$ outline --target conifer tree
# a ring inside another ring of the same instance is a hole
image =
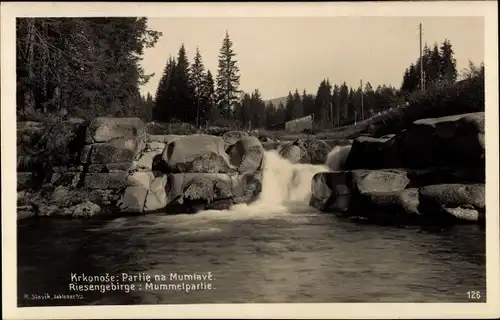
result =
[[[293,103],[292,114],[292,118],[295,119],[299,118],[303,116],[303,108],[301,96],[298,91],[298,89],[296,89],[294,94],[293,97]]]
[[[165,67],[163,73],[156,91],[155,102],[155,106],[153,112],[153,119],[157,121],[166,122],[174,115],[173,110],[174,106],[172,105],[173,99],[172,81],[176,64],[175,59],[170,56]]]
[[[277,124],[281,124],[285,122],[286,120],[286,108],[282,101],[280,102],[277,109],[276,116]]]
[[[193,63],[190,69],[190,79],[192,87],[195,106],[196,106],[196,126],[199,127],[201,123],[200,121],[201,113],[199,109],[203,107],[200,105],[205,83],[206,79],[205,78],[205,69],[202,58],[201,54],[197,46]]]
[[[262,128],[266,126],[265,111],[265,104],[263,100],[259,90],[255,89],[251,97],[251,108],[250,112],[252,116],[251,117],[251,123],[253,128]]]
[[[239,73],[239,68],[235,59],[236,54],[233,49],[233,43],[229,36],[227,30],[219,53],[218,70],[216,81],[217,85],[216,92],[216,101],[217,107],[223,117],[230,117],[235,104],[238,102],[240,74]]]
[[[440,68],[441,62],[441,58],[438,47],[437,43],[436,42],[433,46],[432,50],[430,51],[429,64],[427,67],[427,82],[426,87],[431,88],[429,87],[434,87],[438,86],[441,81]]]
[[[177,58],[177,63],[174,71],[172,80],[174,100],[174,117],[181,121],[189,123],[194,123],[196,118],[196,110],[194,100],[193,88],[190,80],[189,63],[184,44],[182,44],[179,50]]]
[[[216,119],[218,115],[215,113],[216,111],[214,99],[215,92],[214,81],[211,71],[207,70],[205,74],[204,73],[202,90],[200,94],[200,119],[201,117],[200,126],[203,121],[212,121]]]
[[[243,127],[248,129],[251,124],[252,114],[251,116],[252,102],[252,98],[248,93],[244,93],[242,98],[241,101],[241,108],[239,118],[243,126]]]
[[[339,97],[341,114],[341,119],[342,119],[340,123],[341,127],[343,122],[347,121],[347,120],[349,116],[348,104],[349,96],[349,89],[346,84],[346,82],[343,82],[339,90]]]
[[[290,90],[287,96],[285,108],[285,121],[289,121],[293,120],[293,109],[294,105],[293,96]]]
[[[314,98],[312,95],[307,93],[306,90],[303,90],[302,99],[302,103],[303,115],[306,116],[310,115],[314,113]]]
[[[332,91],[332,96],[331,100],[333,112],[334,122],[334,126],[337,127],[340,125],[340,112],[341,108],[340,99],[340,90],[339,85],[335,84]]]
[[[270,102],[266,105],[265,109],[266,119],[266,127],[269,128],[277,124],[277,121],[276,116],[277,110],[273,103],[271,102]]]
[[[328,79],[324,79],[320,84],[315,99],[315,107],[314,118],[316,123],[322,123],[324,126],[328,120],[328,116],[331,100],[331,93],[332,87]]]
[[[456,60],[454,57],[454,52],[451,44],[449,40],[445,39],[440,48],[441,62],[440,69],[440,73],[442,78],[446,83],[450,84],[455,82],[457,78]]]

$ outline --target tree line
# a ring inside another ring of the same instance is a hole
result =
[[[321,80],[315,93],[297,89],[288,92],[286,100],[276,105],[264,101],[258,88],[246,93],[240,90],[240,72],[236,54],[229,33],[225,32],[219,52],[217,70],[213,73],[205,67],[201,52],[197,47],[190,62],[186,48],[182,44],[175,56],[168,56],[155,94],[141,95],[139,88],[150,80],[154,74],[146,74],[140,63],[144,49],[154,47],[162,34],[147,27],[147,18],[121,18],[17,18],[16,23],[17,114],[19,119],[50,117],[56,115],[90,118],[97,116],[135,116],[147,121],[169,122],[180,121],[199,126],[209,125],[248,128],[277,128],[287,121],[312,114],[316,125],[322,128],[332,128],[350,124],[402,103],[415,92],[436,88],[457,82],[456,62],[451,42],[445,39],[440,45],[424,46],[422,59],[418,58],[405,70],[400,88],[382,85],[374,88],[369,81],[356,87],[348,86],[345,82],[333,85],[328,78]],[[424,70],[425,88],[420,88],[420,67]]]
[[[401,87],[398,89],[392,86],[380,85],[374,88],[369,81],[356,87],[349,87],[345,82],[332,85],[328,78],[322,80],[315,94],[297,90],[289,92],[285,101],[275,105],[264,101],[258,88],[250,92],[244,92],[239,89],[240,74],[232,41],[226,31],[219,54],[216,82],[210,70],[205,69],[200,51],[197,47],[193,61],[189,63],[184,45],[180,47],[176,58],[169,57],[156,92],[153,115],[154,120],[164,122],[175,120],[186,122],[199,126],[207,124],[236,126],[242,128],[278,128],[287,121],[305,116],[312,115],[316,125],[322,128],[333,128],[351,124],[398,105],[402,105],[415,91],[420,91],[420,67],[422,63],[425,79],[425,90],[454,83],[457,79],[456,61],[450,40],[445,39],[439,48],[436,43],[431,50],[426,44],[423,51],[422,62],[419,58],[405,70]]]

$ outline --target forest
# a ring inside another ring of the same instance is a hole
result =
[[[146,74],[140,63],[145,49],[154,47],[163,33],[147,28],[147,18],[18,18],[16,22],[17,90],[17,121],[43,121],[47,119],[75,117],[89,119],[97,116],[138,117],[147,122],[171,123],[176,122],[186,123],[196,127],[215,126],[243,129],[264,128],[270,129],[279,128],[285,121],[313,114],[316,127],[320,129],[331,129],[351,124],[409,102],[414,96],[448,87],[456,83],[459,78],[453,47],[449,40],[443,39],[442,43],[424,46],[422,59],[418,58],[402,72],[401,88],[381,84],[375,88],[367,81],[357,87],[348,87],[346,83],[332,84],[327,76],[319,81],[317,92],[308,92],[298,88],[289,91],[285,102],[274,105],[264,101],[258,88],[246,93],[240,89],[240,79],[243,75],[238,67],[238,58],[228,31],[222,36],[217,70],[208,70],[205,66],[200,48],[187,48],[182,44],[177,53],[166,53],[166,62],[155,94],[140,95],[140,87],[148,82],[154,74]],[[470,63],[468,75],[484,69],[483,63],[479,68]],[[421,68],[424,75],[424,87],[421,88]],[[192,60],[188,55],[188,49],[193,51]]]

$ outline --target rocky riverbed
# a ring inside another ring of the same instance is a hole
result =
[[[317,140],[275,141],[244,132],[230,131],[218,136],[205,134],[185,135],[153,135],[146,131],[147,125],[137,118],[96,118],[89,123],[76,119],[68,120],[48,130],[37,123],[26,123],[18,127],[18,219],[33,217],[99,217],[154,213],[193,213],[204,210],[225,210],[239,204],[251,204],[261,197],[267,153],[276,152],[293,169],[284,184],[293,184],[297,176],[309,166],[315,166],[312,175],[299,183],[304,184],[309,205],[324,212],[385,222],[420,224],[424,223],[485,222],[484,112],[449,117],[418,120],[402,132],[378,138],[361,136],[354,140]],[[34,154],[22,148],[37,139],[49,139],[51,134],[55,137],[64,136],[58,146],[61,155],[42,153]],[[266,179],[277,178],[270,175]]]

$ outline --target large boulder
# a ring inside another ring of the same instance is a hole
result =
[[[303,156],[304,151],[300,146],[292,144],[289,144],[284,146],[279,150],[279,154],[280,156],[294,164],[296,163],[300,163]]]
[[[416,121],[402,134],[399,142],[402,159],[405,167],[412,168],[422,168],[438,166],[459,166],[463,167],[472,166],[485,166],[485,143],[484,112],[479,112],[438,118],[424,119]]]
[[[95,164],[104,164],[122,162],[129,162],[135,160],[139,153],[144,148],[145,144],[143,139],[118,138],[109,141],[105,143],[93,144],[90,154],[90,163]]]
[[[366,136],[362,136],[355,139],[345,163],[345,170],[366,169],[373,169],[396,168],[401,167],[398,145],[398,136],[390,135],[380,138],[375,138]]]
[[[170,174],[168,178],[167,210],[171,207],[180,207],[187,212],[197,211],[206,209],[209,204],[217,200],[229,200],[233,198],[231,178],[228,174],[220,173],[177,173],[175,174]]]
[[[431,219],[435,220],[450,221],[475,222],[485,219],[485,184],[441,184],[423,187],[419,189],[419,211],[426,215]]]
[[[189,135],[174,140],[168,144],[162,154],[162,158],[165,170],[172,173],[193,172],[218,173],[231,171],[229,163],[229,158],[225,151],[225,145],[224,140],[220,137],[205,135]]]
[[[311,195],[310,206],[314,207],[321,211],[347,212],[350,208],[352,192],[352,173],[345,171],[340,171],[338,172],[321,172],[314,175],[312,179],[311,188]]]
[[[346,212],[354,210],[357,210],[356,201],[360,196],[378,193],[384,193],[399,192],[405,189],[409,182],[406,172],[394,170],[354,170],[352,171],[320,172],[314,175],[312,179],[311,189],[312,193],[310,203],[310,205],[322,211]]]
[[[237,169],[238,173],[251,173],[259,171],[262,169],[263,160],[264,156],[264,150],[258,138],[254,136],[243,137],[243,138],[239,140],[228,148],[227,153],[229,156],[230,164]]]
[[[328,154],[332,148],[325,141],[319,140],[305,140],[303,145],[305,149],[305,156],[301,159],[301,163],[320,164],[324,164],[327,158]]]
[[[215,173],[183,173],[169,174],[165,187],[160,181],[154,197],[166,191],[166,212],[174,212],[180,209],[180,212],[195,212],[201,210],[214,209],[218,210],[227,209],[234,204],[243,203],[250,203],[256,200],[260,193],[262,185],[262,173],[235,174]],[[151,196],[151,202],[162,206],[163,204]],[[151,186],[150,195],[153,188],[154,181]]]
[[[117,118],[99,117],[92,120],[87,129],[86,136],[86,142],[89,144],[94,143],[105,142],[119,138],[126,138],[131,139],[144,137],[146,133],[145,125],[141,119],[137,118]]]

